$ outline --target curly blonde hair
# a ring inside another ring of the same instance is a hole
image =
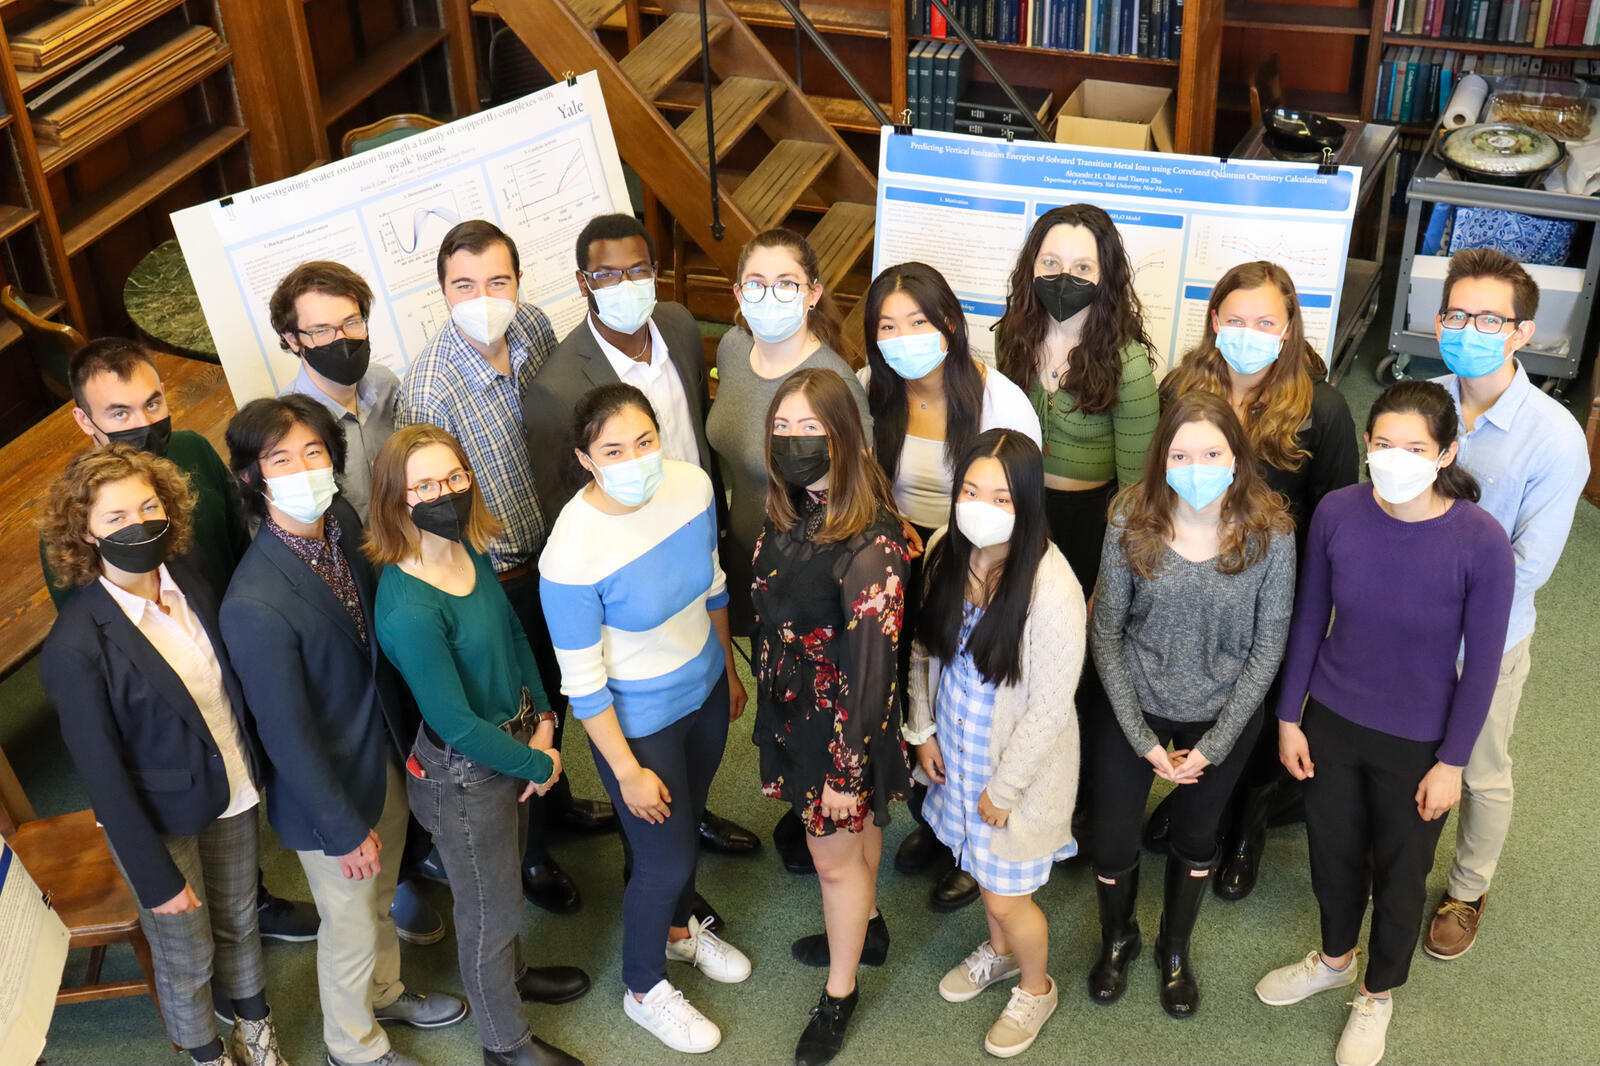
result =
[[[168,559],[188,551],[192,538],[192,517],[195,499],[187,474],[169,460],[124,445],[114,444],[81,453],[52,485],[45,513],[39,524],[48,565],[58,581],[73,588],[96,581],[102,572],[100,556],[88,531],[88,519],[99,491],[106,484],[134,477],[146,479],[161,502],[171,526]]]

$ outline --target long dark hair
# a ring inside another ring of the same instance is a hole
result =
[[[932,654],[948,663],[960,652],[959,638],[966,584],[973,546],[955,522],[955,507],[967,469],[979,458],[996,457],[1006,472],[1015,518],[1008,551],[985,612],[972,631],[968,644],[975,666],[993,684],[1014,684],[1021,678],[1021,638],[1031,605],[1034,579],[1049,542],[1044,506],[1043,459],[1039,448],[1029,437],[1010,429],[995,428],[976,435],[956,462],[949,518],[944,536],[929,549],[925,562],[924,597],[917,636]]]
[[[1181,394],[1163,411],[1148,450],[1142,480],[1119,493],[1111,506],[1121,526],[1121,543],[1129,568],[1143,579],[1152,577],[1161,569],[1161,559],[1173,530],[1173,517],[1177,495],[1166,481],[1167,456],[1177,432],[1186,424],[1203,421],[1220,429],[1234,457],[1234,478],[1223,497],[1220,519],[1220,549],[1215,565],[1220,574],[1238,574],[1266,557],[1273,533],[1289,533],[1294,529],[1283,497],[1268,487],[1255,461],[1248,436],[1229,402],[1207,390],[1193,389]]]
[[[1000,369],[1026,392],[1039,375],[1044,343],[1052,318],[1033,290],[1034,263],[1050,230],[1061,224],[1086,227],[1096,239],[1100,276],[1078,345],[1059,387],[1071,397],[1075,407],[1089,413],[1105,412],[1115,405],[1122,380],[1122,349],[1130,342],[1140,343],[1154,366],[1154,351],[1142,321],[1142,307],[1133,285],[1134,273],[1114,222],[1102,208],[1082,203],[1054,208],[1038,218],[1020,252],[1009,280],[1006,312],[996,326],[997,361]]]
[[[659,423],[652,405],[646,395],[635,386],[620,382],[612,382],[594,387],[580,397],[573,409],[568,449],[563,472],[568,488],[577,491],[587,486],[594,476],[578,460],[575,449],[586,453],[604,426],[615,414],[629,407],[637,408],[646,415],[659,432]]]
[[[1429,434],[1442,453],[1458,440],[1459,423],[1454,400],[1443,386],[1432,381],[1406,380],[1391,385],[1384,390],[1371,407],[1366,424],[1366,435],[1370,438],[1378,416],[1388,413],[1410,413],[1420,415],[1427,424]],[[1450,464],[1439,469],[1433,488],[1441,496],[1478,503],[1481,493],[1476,479],[1461,466],[1458,455]]]
[[[948,465],[953,466],[979,429],[984,387],[983,374],[970,356],[966,320],[959,301],[940,272],[921,262],[910,262],[888,267],[874,280],[865,297],[864,344],[871,372],[868,390],[869,409],[874,421],[874,453],[890,480],[894,478],[908,423],[907,387],[903,379],[888,366],[877,343],[877,326],[884,302],[891,293],[903,292],[911,299],[945,339],[947,349],[942,378],[946,404],[945,456]]]

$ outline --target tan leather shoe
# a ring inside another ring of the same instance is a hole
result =
[[[1469,950],[1475,941],[1480,920],[1486,905],[1486,895],[1474,903],[1457,899],[1445,893],[1441,900],[1424,939],[1423,948],[1430,957],[1446,961],[1458,958]]]

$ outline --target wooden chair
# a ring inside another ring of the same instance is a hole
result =
[[[1278,54],[1274,52],[1266,57],[1257,69],[1250,85],[1251,121],[1259,121],[1264,111],[1284,106],[1280,62]]]
[[[503,26],[495,31],[490,40],[488,51],[488,74],[489,96],[486,106],[494,106],[505,103],[554,84],[555,79],[537,60],[521,39],[509,26]]]
[[[31,348],[42,378],[49,392],[62,402],[71,399],[68,366],[72,354],[86,345],[86,339],[73,327],[38,316],[29,309],[15,286],[7,284],[0,291],[0,309],[18,325]]]
[[[386,117],[370,124],[352,129],[345,134],[341,141],[341,154],[346,157],[372,150],[416,134],[443,125],[441,121],[425,115],[410,113],[403,113]]]
[[[113,861],[103,830],[97,825],[93,810],[82,810],[46,819],[31,818],[31,812],[12,812],[0,794],[0,832],[70,931],[69,949],[88,948],[90,953],[84,984],[60,989],[55,1000],[58,1005],[148,993],[154,1001],[157,995],[149,946],[140,926],[135,898]],[[141,979],[103,982],[100,977],[108,945],[129,943],[143,975]]]

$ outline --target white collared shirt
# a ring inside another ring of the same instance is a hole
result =
[[[103,576],[99,580],[129,619],[179,677],[201,713],[220,752],[229,783],[230,799],[227,809],[218,817],[231,817],[254,807],[260,800],[248,768],[231,703],[222,680],[221,668],[205,629],[187,603],[186,598],[164,564],[158,569],[160,608],[145,598],[126,591]]]
[[[660,432],[660,443],[664,458],[675,459],[699,466],[701,460],[685,390],[665,342],[653,321],[647,322],[650,341],[650,362],[636,362],[602,337],[591,314],[585,319],[592,334],[619,379],[638,388],[646,395],[655,411]]]

